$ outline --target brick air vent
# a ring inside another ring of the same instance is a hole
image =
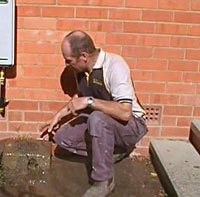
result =
[[[145,112],[146,110],[146,118],[147,124],[152,125],[160,125],[161,119],[161,110],[162,112],[161,108],[162,110],[161,106],[157,106],[145,105],[144,107],[143,105]]]

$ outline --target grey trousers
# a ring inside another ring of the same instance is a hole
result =
[[[131,118],[128,122],[120,122],[116,120],[102,112],[98,111],[94,111],[90,114],[80,114],[76,119],[60,128],[57,131],[54,137],[55,142],[60,146],[65,149],[76,154],[84,156],[89,156],[91,168],[91,178],[96,181],[103,181],[108,180],[113,177],[114,173],[113,161],[113,157],[114,147],[117,146],[124,148],[126,151],[130,147],[135,145],[148,131],[144,118],[137,118],[133,116]],[[89,140],[87,140],[87,136],[89,136]]]

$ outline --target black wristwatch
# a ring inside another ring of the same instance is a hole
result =
[[[88,97],[87,102],[88,107],[91,107],[94,101],[94,98],[92,97]]]

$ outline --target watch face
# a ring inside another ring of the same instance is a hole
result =
[[[89,107],[90,106],[92,105],[94,100],[93,97],[89,97],[87,101]]]

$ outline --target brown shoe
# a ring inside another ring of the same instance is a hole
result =
[[[95,182],[86,192],[86,193],[81,196],[83,197],[105,197],[109,195],[109,194],[113,192],[115,187],[114,178],[113,178],[109,181],[99,182]]]

